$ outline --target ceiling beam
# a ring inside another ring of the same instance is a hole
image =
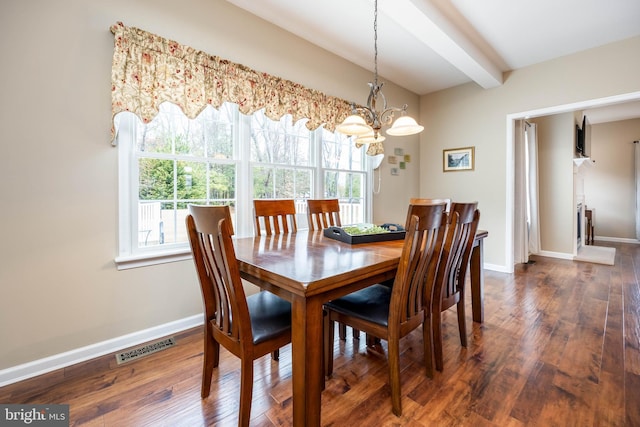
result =
[[[381,2],[379,7],[382,12],[397,23],[455,67],[485,89],[501,86],[503,82],[502,71],[470,40],[435,7],[427,0],[395,0],[391,2]]]

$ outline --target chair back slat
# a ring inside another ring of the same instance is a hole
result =
[[[442,305],[441,310],[448,308],[458,301],[460,292],[464,286],[465,278],[479,220],[480,213],[477,207],[477,202],[467,203],[454,203],[451,206],[449,218],[449,222],[437,278],[438,285],[434,291],[434,301]]]
[[[307,210],[309,229],[312,230],[321,230],[333,226],[341,226],[339,199],[307,199]]]
[[[255,199],[254,206],[256,235],[262,235],[262,230],[267,235],[282,234],[293,233],[297,231],[296,212],[295,203],[293,199]]]

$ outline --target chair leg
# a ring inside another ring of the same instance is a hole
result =
[[[457,304],[457,309],[458,323],[460,339],[462,347],[467,347],[466,321],[465,311],[464,304],[464,297],[463,299],[464,294],[461,293],[460,300]]]
[[[423,338],[424,352],[426,373],[428,378],[434,378],[434,361],[433,340],[432,319],[432,315],[427,315],[423,324]]]
[[[347,327],[346,324],[340,323],[339,324],[339,336],[341,340],[346,340],[347,331]],[[352,334],[353,338],[358,339],[360,338],[360,332],[358,329],[352,328]]]
[[[203,370],[202,373],[201,398],[209,397],[212,378],[213,369],[217,367],[219,363],[219,343],[212,338],[207,328],[205,328],[204,345]]]
[[[338,323],[339,327],[339,336],[340,340],[346,340],[346,324],[340,323]]]
[[[433,329],[432,327],[433,335],[433,351],[435,362],[435,366],[438,371],[443,371],[443,348],[442,325],[442,315],[439,307],[435,311],[432,317]]]
[[[279,361],[279,349],[277,349],[272,352],[272,360],[275,361]]]
[[[366,336],[366,345],[372,347],[380,343],[380,339],[367,333],[365,336]]]
[[[241,361],[241,376],[240,399],[240,403],[239,420],[238,425],[242,427],[248,427],[250,419],[252,398],[253,376],[253,360],[244,357]]]
[[[333,358],[334,336],[334,323],[331,319],[330,313],[326,313],[326,314],[323,318],[324,326],[323,324],[324,346],[323,352],[324,372],[325,376],[328,377],[332,375],[333,367]],[[341,326],[344,324],[340,324]]]
[[[397,416],[402,416],[401,393],[400,374],[399,351],[399,341],[398,337],[394,338],[389,337],[388,346],[388,356],[389,374],[391,390],[392,406],[392,411]]]

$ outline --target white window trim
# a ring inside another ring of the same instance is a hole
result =
[[[137,215],[135,211],[137,204],[137,197],[132,192],[131,183],[138,179],[138,170],[133,161],[133,129],[135,117],[120,115],[118,126],[118,132],[116,139],[118,145],[119,179],[119,240],[118,256],[114,259],[118,270],[122,270],[170,262],[186,260],[191,258],[191,251],[188,243],[182,243],[163,246],[161,250],[153,247],[138,250],[138,252],[133,253],[132,249],[137,243],[131,230],[137,229]],[[123,174],[123,170],[128,171]]]

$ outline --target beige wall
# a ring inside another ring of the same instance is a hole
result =
[[[531,120],[537,124],[538,152],[539,202],[541,251],[546,252],[561,253],[566,254],[573,253],[575,210],[573,168],[575,121],[573,112],[554,115]]]
[[[0,3],[0,49],[3,53],[0,107],[2,149],[0,173],[0,192],[2,196],[0,262],[0,371],[11,367],[192,316],[201,312],[201,300],[192,261],[184,261],[117,272],[114,262],[118,237],[117,148],[110,146],[110,76],[114,39],[108,28],[118,20],[219,56],[357,102],[366,102],[371,73],[251,16],[223,0],[25,0]],[[389,137],[387,147],[400,146],[413,155],[414,162],[399,177],[390,177],[387,163],[382,164],[382,191],[376,198],[375,218],[402,222],[406,216],[406,200],[418,193],[419,149],[417,136],[395,141]],[[406,103],[416,115],[420,97],[387,82],[384,91],[391,105]]]
[[[507,117],[585,101],[640,91],[640,80],[636,71],[640,68],[640,37],[631,39],[532,66],[506,74],[504,85],[494,89],[484,90],[472,83],[421,97],[420,120],[426,130],[421,136],[420,196],[427,197],[434,195],[451,197],[455,200],[478,200],[481,213],[480,228],[490,231],[485,244],[485,263],[508,272],[513,249],[511,241],[513,206],[508,201],[513,194],[513,179],[508,169],[513,167],[512,155],[507,149]],[[476,146],[476,166],[473,172],[442,173],[442,149],[469,145]],[[570,162],[566,168],[573,168]]]
[[[585,198],[587,206],[595,208],[596,212],[595,234],[600,237],[607,238],[636,240],[635,225],[635,209],[634,140],[640,140],[640,119],[635,119],[591,125],[591,158],[596,162],[587,171],[585,175]]]

